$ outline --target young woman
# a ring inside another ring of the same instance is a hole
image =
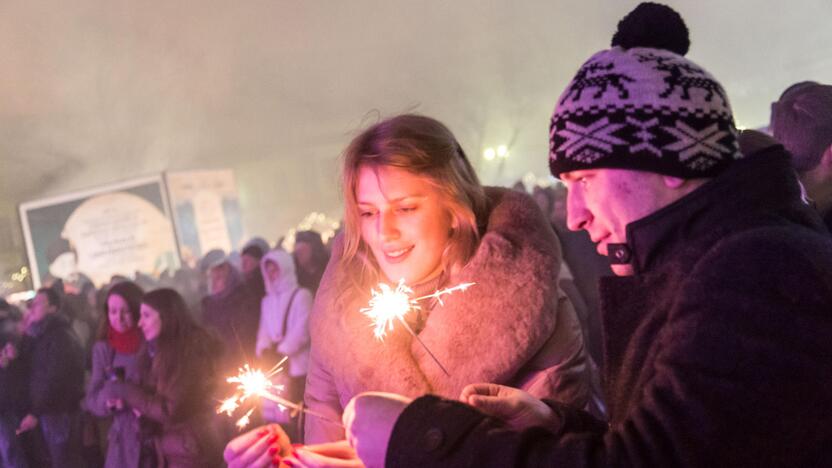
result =
[[[142,435],[139,418],[119,399],[108,398],[103,390],[107,381],[116,380],[140,384],[146,377],[149,370],[149,358],[146,353],[144,339],[138,326],[140,305],[143,292],[134,282],[125,281],[114,285],[107,291],[104,301],[104,310],[100,318],[96,342],[92,351],[92,372],[85,400],[86,410],[99,417],[113,416],[113,420],[109,432],[105,466],[109,468],[121,467],[136,468],[147,466],[148,461],[154,454],[147,444],[143,445]]]
[[[139,325],[148,344],[148,351],[152,361],[149,378],[140,385],[130,382],[110,381],[105,384],[105,398],[120,401],[154,426],[155,445],[165,467],[209,467],[222,465],[220,440],[214,420],[215,384],[219,381],[216,369],[220,350],[220,342],[194,322],[182,297],[173,289],[159,289],[142,296]]]
[[[308,322],[312,304],[312,295],[308,290],[299,286],[295,271],[295,265],[291,254],[282,250],[272,250],[265,254],[260,263],[265,284],[266,294],[261,301],[261,313],[256,345],[256,355],[264,361],[264,367],[271,367],[283,356],[288,358],[284,372],[278,375],[279,383],[285,387],[281,395],[293,401],[301,401],[303,397],[309,357],[310,340]],[[282,423],[291,437],[299,440],[295,420],[291,418],[288,411],[282,411],[274,404],[263,400],[262,407],[263,418],[267,421]]]
[[[337,422],[349,399],[362,391],[384,391],[414,397],[428,392],[456,399],[468,383],[496,382],[519,387],[535,395],[583,407],[590,399],[590,372],[578,319],[557,285],[561,259],[558,241],[543,214],[528,195],[506,189],[482,187],[456,139],[442,123],[419,115],[400,115],[372,126],[355,138],[344,153],[343,184],[345,227],[320,286],[311,321],[312,348],[305,400],[310,409]],[[403,326],[395,324],[383,341],[375,339],[368,319],[359,309],[368,305],[371,290],[380,283],[395,284],[402,278],[419,296],[462,283],[477,283],[469,289],[421,305],[421,309],[406,316],[411,327],[451,375],[447,376]],[[322,418],[306,416],[306,443],[343,440],[343,428]],[[230,444],[225,456],[230,460],[242,455],[239,444]]]

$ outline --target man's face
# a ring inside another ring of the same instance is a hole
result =
[[[666,177],[658,174],[624,169],[603,169],[574,170],[560,175],[568,188],[567,203],[567,225],[570,230],[576,231],[583,229],[587,231],[592,241],[597,244],[597,253],[607,256],[609,243],[626,243],[626,226],[630,223],[651,214],[674,200],[673,191],[665,181]],[[612,265],[612,269],[615,274],[621,276],[632,274],[632,267],[628,265]]]
[[[47,314],[57,311],[55,307],[49,304],[47,296],[43,293],[38,293],[29,305],[29,312],[30,316],[29,323],[34,323],[39,322],[45,318]]]
[[[230,276],[229,267],[226,263],[212,268],[208,272],[209,280],[209,290],[211,294],[218,294],[223,292],[227,289],[229,274]]]
[[[243,273],[247,275],[254,271],[258,269],[260,265],[260,260],[252,255],[245,254],[241,256],[241,268]]]
[[[302,269],[306,270],[310,270],[312,266],[311,264],[312,256],[312,249],[311,245],[307,242],[297,242],[294,247],[293,254],[299,265]]]

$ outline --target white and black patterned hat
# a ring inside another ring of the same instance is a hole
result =
[[[726,94],[717,80],[701,67],[683,57],[689,46],[686,26],[679,15],[667,6],[643,2],[620,22],[610,49],[598,52],[585,62],[559,99],[550,124],[550,170],[557,178],[563,172],[596,168],[616,168],[640,170],[685,178],[714,177],[741,156],[731,109]]]

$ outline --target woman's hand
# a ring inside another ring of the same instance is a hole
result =
[[[29,431],[35,428],[38,424],[38,418],[31,414],[27,414],[21,421],[16,431],[16,436]]]
[[[10,361],[16,359],[17,355],[17,350],[14,344],[8,341],[2,349],[2,357]]]
[[[123,410],[125,406],[122,399],[115,398],[113,399],[108,399],[105,403],[108,410],[112,412],[119,411]]]
[[[106,381],[102,389],[102,393],[108,402],[109,401],[122,400],[122,402],[129,402],[131,398],[138,388],[132,383],[120,381]]]
[[[515,430],[522,430],[532,427],[538,427],[555,428],[559,426],[560,422],[552,409],[540,400],[521,390],[497,384],[481,383],[465,386],[460,396],[460,401],[470,405],[488,415],[502,420],[510,427]]]
[[[284,459],[284,463],[288,466],[294,468],[362,468],[365,466],[358,457],[355,450],[350,446],[346,440],[336,442],[304,446],[296,446],[291,456]]]
[[[291,447],[289,438],[277,423],[256,428],[231,440],[226,446],[224,452],[224,458],[229,468],[258,467],[279,466],[282,458],[290,453]]]

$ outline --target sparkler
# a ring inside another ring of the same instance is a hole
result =
[[[382,341],[388,331],[392,331],[394,321],[398,320],[421,345],[446,375],[451,375],[426,345],[412,329],[404,319],[408,312],[421,309],[419,301],[434,298],[443,306],[442,296],[457,291],[464,291],[476,283],[465,283],[452,287],[439,290],[431,294],[415,298],[410,298],[414,291],[404,283],[404,279],[400,279],[395,289],[384,283],[379,284],[379,290],[372,289],[369,307],[360,309],[362,313],[371,319],[375,337]]]
[[[238,369],[238,375],[226,378],[226,382],[237,384],[235,394],[221,402],[217,410],[217,414],[225,413],[230,418],[239,407],[248,400],[254,398],[265,399],[277,403],[281,411],[288,409],[292,410],[291,416],[294,417],[301,412],[312,415],[341,426],[341,423],[333,420],[322,414],[304,407],[302,403],[294,403],[280,396],[276,392],[283,391],[283,386],[272,383],[271,378],[283,370],[282,364],[288,359],[284,357],[280,362],[267,372],[252,368],[247,364]],[[236,422],[236,426],[241,430],[250,423],[250,417],[254,410],[253,406]]]

